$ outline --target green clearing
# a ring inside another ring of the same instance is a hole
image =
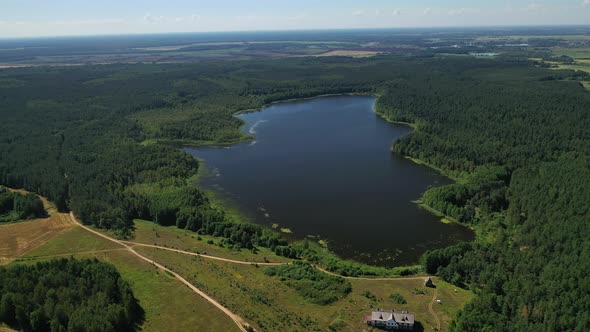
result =
[[[563,64],[552,62],[550,63],[558,65],[558,68],[554,68],[557,69],[574,70],[578,70],[588,72],[590,72],[590,60],[579,60],[579,59],[573,64]]]
[[[197,257],[176,254],[153,248],[137,248],[141,253],[162,263],[176,272],[188,278],[190,282],[203,289],[229,308],[250,321],[262,331],[298,331],[327,330],[331,324],[339,325],[341,331],[359,331],[366,327],[361,319],[374,307],[386,308],[391,307],[407,309],[416,313],[416,319],[428,330],[435,326],[433,318],[428,315],[428,304],[432,299],[432,295],[417,295],[411,293],[415,288],[424,289],[422,278],[391,280],[351,280],[352,292],[343,298],[329,305],[314,304],[278,278],[266,275],[263,268],[250,265],[241,265],[209,260]],[[458,311],[471,297],[470,292],[459,289],[455,293],[453,287],[437,279],[434,281],[440,284],[441,297],[445,302],[446,310],[441,306],[437,311],[445,325],[451,318],[451,314]],[[390,293],[398,293],[408,300],[408,305],[395,305],[389,298]],[[378,295],[374,300],[362,295],[365,290]]]
[[[387,281],[352,280],[353,292],[359,294],[369,291],[378,299],[372,303],[377,307],[389,309],[393,308],[403,310],[409,310],[415,313],[416,319],[422,323],[425,331],[430,331],[436,324],[434,319],[428,310],[428,304],[432,301],[434,289],[423,287],[423,280],[407,279]],[[448,325],[465,303],[469,302],[474,295],[470,292],[446,283],[438,278],[433,278],[436,288],[437,294],[436,298],[441,300],[441,304],[434,303],[433,308],[441,321],[441,330],[447,330]],[[400,295],[409,303],[405,304],[398,304],[389,297],[395,293]]]
[[[590,48],[560,48],[556,47],[551,49],[554,54],[559,55],[565,55],[575,59],[590,59]]]
[[[194,232],[183,230],[173,226],[168,227],[160,226],[152,222],[140,220],[135,220],[135,236],[131,241],[152,245],[156,245],[188,251],[230,259],[257,262],[263,262],[267,260],[274,262],[286,262],[291,261],[284,257],[278,256],[268,248],[261,247],[257,249],[257,253],[245,249],[239,250],[233,250],[230,248],[224,248],[219,246],[221,238],[204,235],[200,235]]]
[[[18,261],[35,260],[60,256],[65,254],[95,251],[103,251],[107,250],[120,249],[121,246],[109,241],[100,238],[79,227],[74,227],[62,235],[48,242],[42,246],[31,251],[25,257],[18,259]]]
[[[237,327],[226,315],[184,286],[172,277],[125,251],[118,250],[110,251],[102,251],[100,250],[118,249],[117,245],[77,227],[35,250],[12,264],[31,264],[38,261],[48,259],[40,256],[57,255],[71,255],[77,258],[95,258],[114,265],[131,287],[140,304],[145,311],[146,319],[141,328],[145,331],[191,331],[204,329],[218,331],[237,331]],[[82,254],[74,254],[77,252],[85,252]]]

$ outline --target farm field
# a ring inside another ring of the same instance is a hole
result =
[[[373,51],[364,51],[344,50],[333,50],[335,51],[331,51],[314,55],[315,56],[319,57],[334,56],[341,56],[357,58],[368,57],[374,56],[378,54],[379,54],[379,52]]]
[[[590,59],[590,48],[552,48],[552,52],[557,55],[564,55],[569,56],[577,60],[580,59]],[[586,37],[590,38],[590,35]]]
[[[4,265],[8,264],[16,258],[21,256],[43,245],[51,240],[72,229],[74,224],[66,213],[58,213],[52,209],[48,218],[12,223],[4,225],[0,225],[0,265]]]

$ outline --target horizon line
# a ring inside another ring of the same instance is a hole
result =
[[[210,34],[255,33],[276,32],[274,33],[289,32],[313,32],[360,31],[391,30],[402,30],[441,29],[469,29],[526,28],[577,27],[583,27],[590,28],[590,24],[529,24],[513,25],[481,25],[459,26],[446,25],[444,26],[416,26],[394,27],[349,28],[324,28],[316,29],[312,28],[308,29],[304,28],[300,29],[267,29],[223,30],[201,31],[154,32],[139,32],[100,34],[84,34],[78,35],[74,34],[54,35],[37,35],[9,37],[0,37],[0,41],[11,40],[38,39],[82,38],[89,37],[115,37],[138,36],[178,35],[185,34]]]

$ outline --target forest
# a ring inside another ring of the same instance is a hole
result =
[[[25,195],[15,192],[11,192],[1,187],[0,188],[0,223],[44,217],[46,214],[42,201],[34,194],[29,193]]]
[[[7,267],[0,267],[0,321],[16,329],[23,331],[136,331],[143,318],[143,312],[127,283],[121,279],[120,275],[113,266],[94,260],[59,259],[28,266],[18,265]]]
[[[62,210],[72,209],[85,223],[131,235],[134,217],[226,238],[228,245],[247,248],[266,245],[284,256],[314,255],[297,246],[289,246],[269,229],[229,222],[222,208],[214,207],[192,181],[200,163],[177,147],[186,144],[234,143],[248,139],[239,129],[243,123],[232,115],[239,111],[256,109],[275,101],[328,94],[353,93],[377,95],[376,112],[389,120],[414,124],[414,132],[393,143],[393,152],[416,159],[438,168],[457,181],[451,185],[428,190],[423,196],[424,203],[477,230],[479,238],[473,243],[427,252],[422,260],[426,269],[457,285],[475,290],[477,296],[454,321],[455,331],[589,330],[590,326],[586,263],[590,241],[587,235],[590,139],[590,94],[581,86],[577,72],[549,70],[519,55],[505,55],[492,59],[424,54],[420,56],[384,55],[371,58],[296,58],[258,61],[210,61],[205,64],[151,64],[7,69],[0,72],[0,183],[12,187],[22,187],[48,197]],[[383,272],[379,268],[367,269],[351,263],[318,257],[309,257],[329,264],[330,270],[352,275]]]

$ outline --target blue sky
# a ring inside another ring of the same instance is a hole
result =
[[[590,24],[590,0],[516,0],[512,1],[418,0],[368,0],[362,1],[338,0],[268,0],[250,1],[228,0],[166,0],[97,0],[0,0],[0,37],[149,33],[219,31],[254,30],[285,30],[308,29],[413,27],[516,25],[541,25]]]

